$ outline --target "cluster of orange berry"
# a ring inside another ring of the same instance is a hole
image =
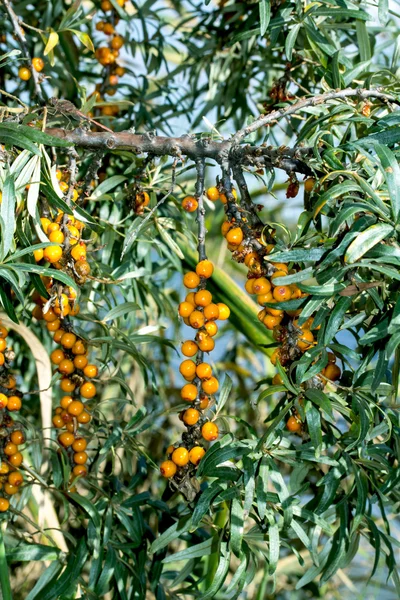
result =
[[[84,284],[90,272],[90,266],[87,260],[87,245],[81,238],[83,228],[84,224],[72,215],[58,211],[58,214],[53,217],[43,217],[40,219],[43,230],[54,245],[34,251],[34,257],[37,263],[44,261],[50,263],[53,267],[65,271],[80,284]],[[65,303],[63,316],[77,314],[74,308],[68,308],[69,299]],[[68,184],[64,181],[59,181],[60,188],[63,192],[67,192],[68,188]],[[74,190],[73,200],[77,198],[78,190]]]
[[[213,264],[205,258],[197,264],[195,271],[186,273],[183,279],[184,286],[190,290],[184,301],[180,303],[178,312],[185,324],[196,330],[195,340],[188,340],[183,342],[181,350],[186,359],[182,362],[179,369],[181,374],[187,382],[181,389],[181,398],[192,405],[181,412],[180,418],[187,427],[187,432],[182,435],[182,443],[177,446],[171,445],[167,450],[168,459],[162,463],[160,469],[163,476],[167,478],[176,477],[178,482],[193,472],[206,452],[201,443],[201,439],[207,442],[216,440],[219,432],[216,424],[203,416],[203,411],[210,407],[213,401],[213,395],[218,391],[219,383],[217,379],[213,374],[211,365],[203,361],[204,353],[208,353],[214,349],[215,343],[213,338],[219,330],[215,320],[225,320],[229,317],[230,309],[223,303],[214,303],[211,293],[206,289],[206,283],[213,273]]]
[[[7,347],[7,339],[8,331],[4,326],[0,324],[0,390],[1,448],[0,477],[0,489],[4,495],[0,497],[0,512],[6,512],[10,505],[9,497],[17,493],[23,482],[23,475],[18,469],[21,465],[23,461],[23,457],[20,451],[19,446],[25,442],[25,438],[21,424],[15,422],[9,413],[13,413],[19,411],[22,405],[22,393],[16,389],[16,378],[8,373],[9,363],[14,357],[13,351]]]
[[[124,44],[124,38],[116,32],[115,28],[118,24],[119,18],[109,0],[102,0],[101,4],[101,8],[104,13],[110,17],[106,20],[101,20],[96,23],[96,30],[105,34],[109,40],[108,45],[98,47],[95,52],[95,56],[98,61],[106,70],[107,87],[105,89],[105,93],[110,96],[114,96],[119,79],[125,74],[125,69],[121,66],[117,64],[119,53]],[[118,105],[110,105],[102,107],[101,112],[104,116],[112,116],[118,113]],[[97,101],[101,100],[100,90],[104,87],[101,84],[96,87]],[[125,0],[117,0],[120,7],[124,8]]]
[[[19,67],[18,74],[19,78],[23,81],[27,81],[31,79],[32,75],[32,69],[39,73],[43,70],[45,65],[43,59],[39,57],[33,57],[31,67],[23,66]]]
[[[207,189],[207,198],[213,202],[217,202],[219,199],[223,204],[227,204],[227,198],[222,188],[221,183],[217,186],[211,187]],[[197,199],[193,196],[186,196],[183,200],[181,204],[182,208],[187,212],[191,213],[196,211],[198,207],[198,203]],[[237,193],[235,189],[232,189],[232,193],[235,199],[237,199]]]
[[[283,367],[287,367],[303,353],[313,346],[315,342],[313,330],[318,330],[320,326],[314,328],[312,316],[300,325],[298,319],[302,309],[292,310],[285,310],[272,306],[286,301],[298,299],[306,296],[296,284],[282,285],[275,281],[297,271],[294,264],[290,270],[287,264],[275,262],[273,258],[274,243],[266,243],[262,235],[257,232],[254,233],[254,239],[247,239],[242,227],[242,222],[236,222],[232,219],[228,219],[222,225],[221,231],[226,240],[233,259],[246,265],[248,270],[245,288],[248,293],[256,296],[257,302],[262,308],[258,315],[259,320],[272,332],[279,345],[274,351],[271,357],[271,362],[275,365],[278,360]],[[341,371],[333,353],[328,353],[329,363],[320,373],[324,378],[335,381],[341,377]],[[303,429],[297,411],[287,422],[288,429],[299,432]],[[273,384],[282,384],[281,376],[277,374],[273,380]],[[310,191],[315,184],[315,180],[306,184],[306,191]],[[252,242],[257,242],[257,248],[263,248],[255,250]],[[273,230],[271,237],[276,234]]]

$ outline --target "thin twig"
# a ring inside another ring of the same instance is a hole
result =
[[[253,202],[251,198],[245,178],[242,169],[239,165],[234,165],[232,168],[234,178],[239,188],[241,196],[241,203],[248,213],[250,221],[253,225],[262,224],[262,222],[257,213],[256,207]]]
[[[21,49],[25,55],[26,58],[29,62],[29,67],[31,70],[34,82],[35,92],[40,102],[44,104],[44,99],[42,91],[39,80],[39,73],[33,68],[32,63],[32,59],[30,55],[27,42],[24,31],[21,26],[19,18],[16,14],[11,4],[10,0],[1,0],[4,5],[7,12],[13,25],[15,34],[18,39]]]
[[[392,95],[382,92],[380,88],[370,90],[361,88],[347,88],[342,90],[329,92],[302,99],[290,105],[271,112],[267,115],[263,115],[244,128],[235,133],[231,140],[234,145],[239,143],[249,134],[256,131],[262,127],[284,117],[291,115],[308,107],[326,103],[327,101],[342,99],[349,97],[355,96],[362,100],[369,98],[376,98],[385,102],[392,102],[400,106],[400,101]]]

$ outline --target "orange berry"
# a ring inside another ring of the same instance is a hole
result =
[[[25,438],[24,433],[20,430],[16,430],[11,433],[10,438],[11,442],[12,442],[17,445],[19,445],[25,442]]]
[[[191,304],[195,307],[196,307],[195,298],[195,294],[194,292],[190,292],[186,295],[185,300],[185,301]]]
[[[336,363],[336,355],[334,353],[330,352],[328,352],[328,361],[331,365],[332,364]]]
[[[227,198],[226,194],[222,193],[220,195],[220,199],[223,204],[226,204],[227,202]],[[235,189],[233,187],[231,191],[235,199],[237,199],[237,193]]]
[[[21,473],[16,471],[11,473],[8,476],[8,481],[10,485],[18,487],[23,483],[23,477]]]
[[[46,327],[49,332],[56,332],[61,327],[61,323],[60,319],[57,318],[56,320],[49,322],[46,325]]]
[[[211,352],[215,347],[215,343],[211,336],[210,336],[206,333],[199,332],[197,339],[198,347],[202,352]]]
[[[272,354],[270,358],[271,363],[275,366],[279,358],[280,361],[280,349],[278,348],[276,348]]]
[[[0,409],[5,409],[8,403],[8,398],[5,394],[1,393],[0,394]]]
[[[283,263],[274,262],[273,259],[270,261],[277,270],[285,272],[285,274],[288,274],[288,268],[287,264]],[[281,274],[280,276],[282,276]]]
[[[224,221],[221,227],[221,235],[222,233],[223,237],[226,237],[227,232],[233,227],[233,224],[229,221]]]
[[[121,78],[125,73],[125,69],[123,67],[119,66],[117,66],[115,70],[116,75],[120,76]]]
[[[197,210],[198,206],[198,202],[195,197],[191,196],[186,196],[183,200],[181,204],[183,209],[189,213],[194,212]]]
[[[189,455],[189,459],[191,463],[197,466],[205,454],[205,449],[200,446],[195,446],[190,450]]]
[[[212,375],[212,367],[207,363],[202,363],[198,364],[196,368],[196,375],[201,379],[207,379],[211,377]]]
[[[69,396],[63,396],[60,401],[60,406],[64,409],[66,410],[71,403],[72,403],[74,399],[72,396],[68,395]]]
[[[207,290],[198,290],[194,295],[194,302],[196,306],[206,307],[207,306],[212,303],[212,294]]]
[[[193,341],[189,340],[190,341],[186,341],[182,344],[181,349],[183,355],[188,357],[192,357],[197,353],[198,349],[198,345]]]
[[[83,412],[84,408],[84,406],[82,402],[78,400],[73,400],[68,406],[67,410],[69,414],[74,416],[78,416]]]
[[[250,294],[254,294],[256,293],[254,290],[254,284],[256,280],[257,279],[251,278],[253,279],[248,279],[245,284],[245,288],[248,293]]]
[[[76,438],[73,444],[72,445],[73,450],[76,452],[81,452],[85,450],[87,446],[87,442],[86,439],[81,437],[82,438]]]
[[[39,249],[38,249],[33,252],[34,258],[36,262],[40,262],[43,258],[44,257],[44,253],[43,248]]]
[[[264,325],[270,330],[272,330],[277,326],[279,325],[282,319],[281,317],[272,316],[267,314],[263,320]]]
[[[199,287],[198,286],[200,282],[200,277],[194,272],[189,272],[184,275],[183,282],[186,288],[193,289],[197,287]]]
[[[194,310],[194,306],[190,302],[184,301],[179,304],[178,312],[181,317],[183,317],[188,318]]]
[[[82,424],[86,424],[90,422],[91,418],[91,416],[87,411],[83,411],[77,418],[78,423]]]
[[[75,369],[74,365],[71,359],[65,358],[67,359],[64,359],[59,363],[58,368],[59,372],[67,375],[72,374],[75,370]]]
[[[9,332],[8,331],[4,326],[0,325],[0,338],[6,338]]]
[[[328,364],[325,368],[323,373],[326,378],[332,381],[336,381],[340,379],[341,375],[341,369],[335,364]]]
[[[283,310],[279,309],[275,309],[271,307],[266,307],[266,309],[265,309],[267,313],[273,316],[280,317],[284,316],[283,315]],[[270,302],[273,303],[277,302],[273,299],[272,299],[268,301]]]
[[[193,402],[196,399],[197,395],[197,389],[196,385],[189,383],[185,385],[184,385],[181,390],[181,395],[182,399],[189,402]]]
[[[275,385],[282,385],[283,383],[283,381],[281,376],[278,372],[277,374],[275,374],[272,380],[272,384]]]
[[[195,377],[196,371],[196,364],[191,360],[187,359],[182,362],[179,368],[181,375],[187,379],[191,380]]]
[[[18,447],[15,443],[11,442],[8,442],[4,447],[3,451],[6,456],[10,456],[18,452]]]
[[[33,308],[32,315],[35,319],[39,320],[42,320],[43,318],[43,312],[41,307],[37,305]]]
[[[197,329],[201,328],[204,324],[205,320],[205,311],[206,311],[208,307],[204,308],[204,313],[198,310],[195,310],[190,314],[189,319],[190,326],[196,329]]]
[[[86,452],[82,451],[83,452],[77,452],[73,455],[73,459],[76,464],[81,465],[85,464],[87,462],[88,458],[88,456]]]
[[[313,189],[315,185],[316,181],[315,178],[311,177],[308,177],[304,182],[304,188],[307,193],[310,193]]]
[[[291,293],[291,299],[296,299],[301,297],[302,293],[300,289],[298,288],[296,284],[290,284],[289,286]]]
[[[63,351],[60,349],[55,349],[50,355],[50,359],[52,363],[58,365],[65,359],[65,355]]]
[[[72,248],[71,253],[72,258],[76,261],[80,261],[85,259],[87,254],[87,247],[85,243],[81,242],[77,244]]]
[[[59,246],[49,246],[45,248],[44,249],[44,259],[50,263],[52,264],[58,262],[62,256],[63,251],[61,247]]]
[[[55,428],[61,428],[64,426],[64,422],[62,418],[58,415],[56,415],[52,418],[52,422]]]
[[[220,318],[220,314],[219,305],[214,303],[211,303],[204,308],[203,314],[206,320],[208,321],[212,321],[216,320]]]
[[[214,269],[212,262],[206,259],[201,261],[196,265],[196,272],[198,276],[206,278],[210,278],[212,276]]]
[[[201,394],[200,399],[200,409],[203,410],[207,409],[209,405],[209,401],[208,397],[203,394]]]
[[[211,395],[216,393],[217,392],[219,387],[219,383],[215,376],[213,376],[208,379],[203,380],[202,383],[202,388],[204,392]]]
[[[101,21],[97,22],[96,26],[96,30],[99,31],[103,31],[104,29],[104,27],[106,23],[104,21]]]
[[[57,230],[52,232],[51,232],[49,236],[49,240],[54,243],[57,243],[62,244],[64,241],[65,237],[63,233],[59,230]]]
[[[243,234],[242,230],[238,227],[234,227],[229,230],[225,236],[228,243],[235,246],[239,246],[242,242],[244,237]]]
[[[209,321],[205,323],[204,327],[209,336],[213,337],[218,331],[218,327],[214,321]]]
[[[8,460],[13,467],[17,468],[21,465],[23,461],[23,457],[21,453],[20,452],[16,452],[16,453],[8,457]]]
[[[18,487],[14,486],[7,482],[6,484],[5,482],[4,489],[5,493],[9,495],[13,495],[17,493],[18,491]]]
[[[257,303],[262,306],[263,306],[267,303],[275,301],[274,300],[273,295],[269,292],[265,294],[261,294],[257,296]]]
[[[163,462],[160,466],[160,471],[164,478],[170,478],[172,477],[176,474],[177,470],[177,466],[175,464],[172,460],[168,460]]]
[[[170,447],[169,445],[166,451],[167,456],[170,456],[175,449],[174,445],[170,445]]]
[[[114,32],[115,31],[113,25],[110,23],[105,23],[103,30],[106,35],[112,35]]]
[[[5,361],[5,359],[4,354],[0,352],[0,366],[4,365]]]
[[[283,301],[290,300],[292,296],[292,292],[289,286],[278,286],[274,288],[273,292],[273,296],[276,301]]]
[[[94,384],[90,382],[86,382],[80,386],[80,393],[84,398],[89,399],[93,398],[96,394],[96,388]]]
[[[76,477],[81,476],[79,477],[83,477],[87,475],[87,467],[84,465],[76,465],[72,470],[72,474]]]
[[[10,503],[8,499],[1,497],[0,500],[0,512],[5,512],[9,509],[10,505]]]
[[[18,396],[10,396],[8,399],[7,407],[8,411],[15,412],[13,411],[18,411],[20,410],[22,406],[22,402],[20,397]]]
[[[56,320],[57,318],[57,316],[51,307],[45,312],[43,312],[43,319],[47,322],[51,322]]]
[[[84,355],[76,355],[73,361],[75,367],[81,370],[88,364],[88,360],[86,356]]]
[[[304,329],[300,335],[298,340],[297,342],[297,346],[301,349],[299,350],[305,351],[311,346],[314,340],[314,336],[310,330],[306,329]]]
[[[113,7],[112,6],[111,2],[108,0],[102,0],[101,5],[101,9],[105,12],[111,11]]]
[[[218,319],[221,320],[226,320],[229,318],[230,314],[230,310],[228,306],[226,304],[222,303],[218,303],[217,305],[219,309],[219,315]]]
[[[206,422],[202,427],[201,431],[202,435],[203,438],[207,441],[213,441],[217,439],[218,435],[219,432],[218,427],[215,423],[211,422]]]
[[[73,382],[68,378],[63,378],[60,383],[60,387],[62,391],[69,393],[74,391],[76,386],[74,382]]]
[[[72,445],[75,440],[75,436],[71,433],[67,432],[63,432],[65,433],[61,433],[58,437],[58,440],[61,445],[65,447],[68,447]]]
[[[98,373],[98,369],[96,365],[90,364],[88,364],[83,370],[85,376],[89,378],[92,378],[97,377]]]
[[[172,461],[178,466],[182,467],[186,465],[189,461],[189,453],[187,449],[183,447],[178,447],[180,448],[175,449],[173,453],[172,454]]]
[[[217,187],[210,187],[209,189],[208,187],[206,194],[209,200],[214,201],[214,202],[220,199],[220,193]]]
[[[44,66],[44,62],[42,58],[38,57],[34,57],[32,60],[32,65],[35,70],[35,71],[40,72],[43,70]]]
[[[301,423],[296,417],[292,415],[288,420],[286,424],[287,429],[292,432],[300,432],[302,427]]]
[[[191,426],[195,425],[198,421],[200,417],[200,414],[198,410],[191,408],[189,408],[184,412],[183,417],[183,421],[186,425]]]
[[[246,266],[250,267],[255,263],[259,263],[260,261],[258,254],[255,252],[251,252],[247,254],[244,259],[244,262]]]
[[[27,81],[31,78],[32,74],[29,68],[25,67],[20,67],[18,71],[18,75],[21,80],[26,81]]]
[[[272,287],[270,282],[266,277],[261,277],[254,280],[253,289],[255,294],[260,295],[269,293]]]
[[[75,355],[82,355],[86,353],[86,348],[83,342],[81,342],[83,341],[78,339],[74,344],[71,349],[72,353]]]

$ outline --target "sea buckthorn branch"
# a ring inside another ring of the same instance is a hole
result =
[[[20,21],[13,8],[10,0],[1,0],[1,3],[4,4],[5,9],[11,21],[14,28],[14,32],[17,38],[22,51],[24,54],[25,58],[29,60],[29,65],[32,65],[32,58],[30,55],[27,42],[24,31],[20,23]],[[40,103],[44,103],[44,98],[39,79],[40,77],[39,73],[35,67],[32,67],[31,70],[34,82],[35,93]]]
[[[9,373],[10,364],[15,357],[15,353],[7,345],[8,330],[0,323],[0,488],[1,492],[0,499],[0,512],[6,512],[10,505],[9,498],[16,494],[23,483],[23,475],[18,469],[24,461],[19,446],[25,442],[24,427],[19,423],[14,421],[10,414],[19,411],[22,406],[23,393],[16,389],[16,378]]]
[[[232,167],[234,178],[238,186],[241,196],[242,203],[248,214],[250,222],[254,225],[259,224],[263,224],[257,212],[257,206],[252,201],[248,187],[243,172],[242,168],[237,164]]]
[[[231,149],[231,158],[234,163],[259,167],[261,162],[264,167],[284,169],[287,173],[294,171],[305,174],[313,173],[305,160],[313,155],[313,148],[300,148],[292,149],[285,146],[278,148],[265,145],[256,146],[244,145],[239,147],[231,148],[230,140],[216,141],[206,138],[187,135],[179,137],[172,137],[138,134],[127,131],[110,133],[104,132],[92,132],[81,129],[68,130],[61,128],[46,128],[46,133],[65,140],[75,146],[95,150],[102,150],[123,149],[132,151],[138,154],[145,154],[149,153],[155,156],[171,156],[179,158],[185,156],[195,161],[199,158],[210,159],[219,162],[222,153],[228,155]]]

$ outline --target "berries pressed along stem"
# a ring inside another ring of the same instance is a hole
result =
[[[213,303],[212,294],[206,288],[208,279],[212,277],[214,269],[212,262],[207,259],[205,245],[205,211],[203,202],[204,186],[204,162],[197,162],[197,179],[195,196],[186,196],[182,203],[184,210],[192,212],[197,209],[198,232],[198,250],[199,260],[194,271],[186,272],[182,282],[189,292],[179,306],[178,312],[186,324],[196,331],[195,339],[184,341],[181,348],[184,358],[178,370],[187,382],[181,389],[181,399],[189,403],[190,407],[182,411],[180,418],[187,428],[179,445],[169,446],[167,453],[168,459],[160,465],[161,474],[179,488],[185,479],[192,478],[206,451],[202,444],[214,441],[218,438],[218,426],[203,413],[212,405],[214,395],[218,390],[219,384],[210,364],[206,362],[205,355],[214,349],[215,344],[213,337],[218,330],[215,320],[228,318],[230,310],[224,303]]]
[[[245,288],[248,293],[256,296],[257,303],[262,307],[258,315],[259,320],[267,329],[271,330],[277,343],[277,347],[270,358],[273,365],[279,361],[282,367],[288,370],[291,364],[314,346],[319,326],[314,326],[312,316],[300,324],[298,319],[302,312],[301,308],[285,309],[281,304],[289,301],[298,300],[307,296],[295,283],[287,284],[279,280],[302,270],[295,264],[288,265],[274,260],[275,232],[273,228],[251,224],[248,220],[247,213],[236,202],[237,198],[233,193],[229,176],[225,174],[224,183],[227,202],[225,208],[227,219],[223,224],[221,230],[226,240],[233,259],[246,265],[248,270]],[[338,381],[341,376],[341,370],[336,364],[336,356],[330,352],[328,365],[312,380],[311,386],[324,388],[324,380]],[[287,421],[287,429],[294,433],[302,433],[303,425],[297,410],[293,409],[293,414]],[[288,197],[293,197],[297,191],[298,181],[290,180]],[[306,192],[311,192],[316,183],[314,178],[305,181]],[[275,375],[273,384],[282,385],[281,375]],[[214,198],[216,188],[210,188],[208,196]],[[224,318],[220,310],[219,318]]]
[[[0,425],[1,433],[0,456],[0,512],[6,512],[10,506],[10,498],[18,492],[24,480],[22,473],[17,470],[24,461],[19,447],[25,442],[24,428],[20,422],[14,420],[10,413],[17,413],[22,408],[22,393],[16,389],[16,381],[14,376],[9,373],[10,364],[14,357],[13,351],[9,348],[7,338],[9,330],[0,322]]]
[[[35,318],[43,320],[49,332],[53,333],[53,339],[59,346],[50,353],[51,361],[60,375],[60,387],[63,394],[53,416],[53,425],[58,431],[58,442],[68,455],[72,469],[72,478],[86,476],[88,456],[86,452],[87,443],[83,426],[91,421],[90,409],[91,401],[96,395],[97,389],[92,380],[98,376],[98,367],[89,362],[87,343],[73,331],[70,318],[79,313],[76,289],[62,284],[55,279],[44,277],[43,282],[48,292],[49,300],[38,296],[34,298],[37,304],[34,313]],[[51,268],[64,270],[80,286],[84,284],[91,269],[87,261],[86,243],[82,238],[83,224],[72,215],[60,211],[55,215],[49,214],[42,217],[41,222],[44,231],[49,237],[50,241],[56,240],[59,245],[48,247],[39,261],[49,261]],[[63,183],[63,173],[56,177]],[[69,193],[69,184],[63,189]],[[53,238],[55,234],[59,234],[57,238]]]

